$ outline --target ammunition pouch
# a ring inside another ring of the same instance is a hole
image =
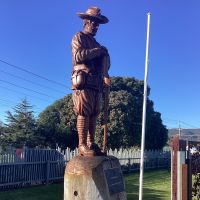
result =
[[[102,74],[98,74],[89,72],[89,69],[85,66],[87,65],[82,64],[80,65],[78,65],[74,66],[74,70],[71,78],[72,82],[72,89],[75,89],[80,90],[85,88],[89,88],[94,89],[99,91],[102,90],[103,84],[103,79]]]
[[[74,71],[72,77],[71,76],[72,83],[72,87],[79,90],[84,88],[86,83],[86,76],[87,76],[86,72],[81,70],[76,70],[78,71]]]

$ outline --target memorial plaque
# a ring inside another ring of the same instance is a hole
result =
[[[119,168],[109,168],[111,169],[104,170],[108,186],[110,194],[111,195],[125,191],[124,183],[123,181],[123,177],[121,171],[121,169]]]

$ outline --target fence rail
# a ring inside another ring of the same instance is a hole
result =
[[[6,190],[12,188],[17,188],[34,185],[44,184],[48,184],[56,181],[63,180],[64,174],[64,169],[67,162],[71,159],[78,154],[77,149],[70,151],[70,149],[62,150],[58,148],[57,150],[45,149],[29,149],[26,148],[22,149],[13,149],[6,152],[0,152],[0,190]],[[107,155],[112,155],[118,158],[121,165],[122,171],[127,172],[137,170],[139,170],[140,164],[140,151],[128,150],[124,150],[120,149],[119,151],[115,150],[109,150]],[[145,169],[162,168],[166,168],[170,166],[170,152],[158,151],[145,151],[145,161],[144,165]]]

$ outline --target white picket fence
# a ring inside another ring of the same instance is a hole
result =
[[[6,152],[0,152],[0,191],[5,189],[23,187],[32,185],[45,184],[52,182],[63,180],[65,166],[68,161],[78,154],[78,150],[71,151],[69,148],[62,150],[60,148],[54,149],[29,149],[26,148],[22,149],[11,149]],[[140,161],[140,151],[122,149],[118,150],[112,150],[108,150],[108,155],[114,156],[118,158],[120,162],[123,171],[130,171],[139,169]],[[166,168],[170,166],[170,152],[160,151],[145,151],[145,169],[156,168]]]

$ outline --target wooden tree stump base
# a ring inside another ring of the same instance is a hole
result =
[[[123,176],[120,165],[118,159],[112,156],[103,156],[89,157],[77,156],[71,160],[67,165],[65,170],[64,183],[64,200],[126,200],[125,186],[124,183]]]

